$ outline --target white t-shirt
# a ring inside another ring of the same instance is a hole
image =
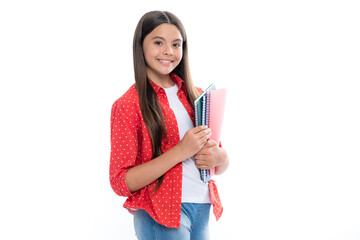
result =
[[[200,177],[199,169],[196,167],[194,158],[189,158],[182,162],[183,169],[182,184],[182,202],[201,203],[210,203],[210,196],[209,191],[208,184],[203,182]],[[179,130],[179,135],[181,141],[186,132],[194,127],[193,123],[188,113],[183,105],[179,99],[177,95],[178,90],[178,86],[176,84],[172,87],[168,88],[164,88],[169,102],[170,107],[174,113],[176,118]]]

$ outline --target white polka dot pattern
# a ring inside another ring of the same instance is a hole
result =
[[[154,189],[157,184],[157,181],[138,191],[131,193],[127,187],[125,180],[125,173],[132,167],[151,160],[152,156],[152,149],[150,136],[142,117],[139,105],[139,100],[136,88],[134,83],[126,93],[114,102],[111,113],[111,148],[110,171],[110,185],[117,195],[128,197],[123,206],[131,212],[136,209],[143,209],[149,213],[151,217],[159,223],[168,227],[173,227],[178,228],[180,225],[181,203],[182,183],[182,163],[177,164],[164,175],[163,183],[154,194]],[[157,94],[163,112],[167,135],[162,140],[162,152],[165,152],[174,146],[179,142],[179,135],[178,128],[175,116],[169,105],[165,91],[154,83],[150,81],[152,86]],[[187,92],[183,80],[176,76],[175,74],[171,74],[171,78],[179,86],[178,97],[194,122],[194,111],[188,101],[186,96]]]

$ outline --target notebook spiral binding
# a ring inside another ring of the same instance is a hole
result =
[[[206,110],[205,125],[207,125],[209,128],[210,124],[210,92],[207,92],[206,95]]]
[[[206,92],[206,96],[203,101],[202,121],[202,125],[204,125],[209,126],[210,116],[210,92]],[[212,179],[211,178],[210,170],[206,169],[200,169],[200,173],[201,179],[203,182],[208,182]]]

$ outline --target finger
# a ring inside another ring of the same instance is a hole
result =
[[[197,168],[202,169],[210,169],[209,166],[208,166],[205,164],[197,164],[197,166],[196,164]]]
[[[205,162],[206,158],[205,159],[205,154],[200,154],[198,153],[194,155],[195,162],[196,161],[200,161]]]
[[[200,131],[196,134],[196,137],[201,138],[211,133],[211,129],[207,128],[208,129],[204,129]]]
[[[207,158],[203,158],[199,157],[201,158],[195,160],[196,164],[199,165],[204,165],[208,166],[209,164],[209,160]]]
[[[211,132],[208,132],[205,134],[201,137],[200,136],[200,140],[203,144],[203,146],[206,144],[211,135]]]
[[[209,148],[217,146],[217,142],[214,140],[211,140],[207,141],[207,142],[204,147],[207,148]]]
[[[198,168],[200,168],[200,166],[205,166],[204,161],[198,160],[197,159],[195,163]]]
[[[193,129],[194,133],[196,134],[209,128],[205,125],[200,125],[202,126],[198,126],[194,128]]]
[[[204,146],[195,156],[197,155],[201,156],[199,155],[207,155],[208,153],[208,149],[204,148],[206,144],[206,142]]]

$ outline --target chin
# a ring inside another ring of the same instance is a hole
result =
[[[167,75],[171,73],[174,69],[174,68],[170,69],[169,69],[158,71],[159,74],[163,75]]]

